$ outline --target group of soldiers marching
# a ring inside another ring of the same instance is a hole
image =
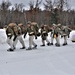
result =
[[[56,24],[58,25],[54,24],[53,25],[52,27],[51,27],[47,25],[41,25],[40,28],[36,22],[32,22],[28,21],[27,25],[24,25],[21,23],[17,25],[16,23],[10,23],[8,26],[7,24],[6,28],[7,42],[10,47],[7,51],[14,51],[16,48],[16,46],[19,40],[22,46],[23,47],[19,49],[25,49],[26,48],[25,43],[23,38],[27,38],[26,37],[27,32],[29,36],[29,47],[25,50],[31,50],[38,47],[37,46],[37,45],[34,41],[34,39],[37,39],[37,37],[41,36],[42,45],[40,46],[45,46],[45,41],[46,41],[48,46],[54,45],[53,44],[54,37],[56,40],[55,46],[60,47],[60,37],[59,39],[60,36],[64,38],[63,46],[67,45],[68,43],[67,42],[67,38],[68,38],[71,31],[71,29],[69,27],[61,25],[62,24]],[[51,37],[51,41],[50,42],[48,38],[47,38],[49,34],[47,33],[51,32],[50,37]]]

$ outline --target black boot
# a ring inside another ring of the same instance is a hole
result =
[[[44,44],[40,46],[46,46]]]
[[[53,43],[49,43],[52,45],[53,45]]]
[[[57,44],[56,42],[55,46],[60,47],[60,44]]]
[[[21,49],[25,49],[25,47],[21,47],[23,48],[19,48]]]
[[[32,48],[30,47],[27,49],[25,50],[32,50]]]
[[[14,47],[13,49],[15,50],[17,48]]]
[[[16,49],[15,45],[14,47],[13,45],[13,49]]]
[[[10,48],[6,51],[13,51],[15,50]]]
[[[50,44],[52,43],[47,43],[48,46],[52,45]]]
[[[67,43],[64,43],[63,46],[67,45]]]
[[[36,45],[33,47],[36,48],[38,46]]]

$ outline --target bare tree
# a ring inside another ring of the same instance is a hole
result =
[[[19,5],[19,9],[22,13],[23,9],[24,5],[25,4],[21,3]]]
[[[7,1],[2,1],[2,3],[0,5],[0,12],[1,24],[5,25],[6,23],[7,25],[8,19],[7,17],[10,15],[8,15],[9,11],[9,7],[11,6],[11,2]]]
[[[61,12],[65,9],[68,9],[66,10],[70,9],[69,2],[71,0],[57,0],[55,1],[57,8],[59,8]]]
[[[42,0],[38,0],[34,1],[30,1],[29,4],[31,14],[30,18],[31,16],[31,21],[38,21],[39,15],[38,14],[40,10],[40,6],[42,2]]]
[[[49,13],[49,17],[48,19],[49,21],[48,20],[49,24],[50,25],[54,23],[57,24],[58,22],[58,9],[53,7],[57,6],[56,5],[56,0],[45,0],[44,6],[46,11],[50,12]]]
[[[35,8],[39,8],[40,3],[41,5],[42,0],[36,0]]]
[[[34,6],[34,1],[31,1],[29,2],[30,10],[33,10]]]
[[[45,8],[45,10],[51,11],[53,9],[54,3],[53,4],[52,0],[45,0],[44,6]]]
[[[8,10],[11,5],[12,4],[8,1],[4,2],[6,1],[2,1],[1,6],[0,4],[0,9],[6,11],[4,10]]]
[[[35,1],[30,1],[29,3],[30,9],[34,9],[34,8],[38,9],[39,8],[41,3],[42,3],[42,0],[37,0]]]

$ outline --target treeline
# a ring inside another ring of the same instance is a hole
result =
[[[52,13],[54,9],[55,5],[57,8],[57,16],[58,18],[57,23],[61,23],[63,25],[68,25],[72,27],[74,27],[75,23],[75,10],[72,10],[70,9],[68,4],[68,0],[54,0],[54,2],[51,0],[45,0],[44,4],[42,1],[43,0],[37,0],[34,2],[33,0],[31,1],[30,1],[28,5],[29,5],[30,9],[29,7],[29,10],[25,10],[25,8],[24,10],[25,6],[23,3],[17,4],[19,3],[14,4],[13,8],[12,5],[12,3],[8,1],[2,1],[2,3],[0,5],[0,27],[3,27],[11,22],[14,22],[18,24],[19,23],[24,23],[22,24],[26,25],[27,21],[36,21],[39,25],[44,24],[52,25],[53,24],[52,17]],[[43,3],[44,9],[43,11],[40,7],[41,3]],[[66,8],[66,10],[63,9]]]

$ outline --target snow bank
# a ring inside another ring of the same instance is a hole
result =
[[[7,42],[6,41],[6,34],[4,29],[0,29],[0,44]]]
[[[70,39],[73,40],[75,39],[75,30],[74,30],[70,32]]]

